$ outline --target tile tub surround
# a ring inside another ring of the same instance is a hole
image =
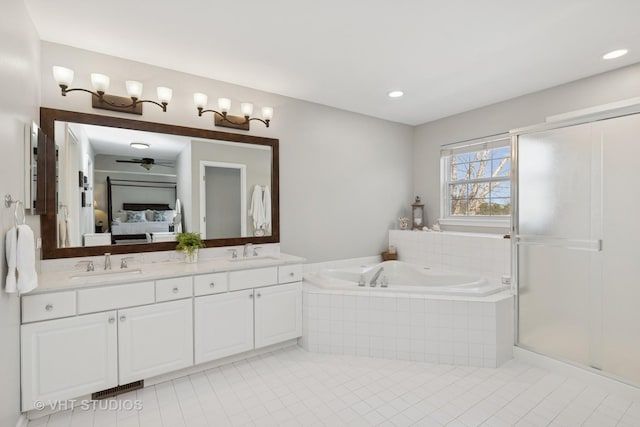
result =
[[[510,239],[504,239],[502,235],[447,232],[430,232],[406,230],[389,230],[389,244],[397,247],[399,260],[439,269],[478,274],[485,277],[489,280],[499,282],[503,275],[510,276],[511,250]]]
[[[303,336],[299,342],[304,349],[313,352],[353,355],[480,367],[497,367],[512,358],[513,344],[513,297],[508,291],[482,298],[459,298],[443,297],[373,291],[340,291],[324,290],[306,283],[303,292]]]

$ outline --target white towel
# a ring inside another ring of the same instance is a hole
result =
[[[182,210],[181,203],[179,199],[176,199],[175,206],[176,216],[179,217],[177,224],[174,224],[174,232],[178,234],[183,232],[182,231]]]
[[[8,273],[6,278],[5,291],[8,293],[13,293],[17,292],[17,273],[16,266],[17,244],[17,231],[16,227],[12,227],[6,234],[5,248],[5,252],[8,268]]]
[[[264,207],[262,197],[262,189],[259,185],[255,185],[254,188],[251,201],[251,205],[249,211],[249,215],[252,217],[253,221],[254,230],[264,229],[265,219]]]
[[[18,275],[17,280],[17,289],[20,294],[29,292],[38,286],[38,279],[35,267],[35,240],[33,232],[27,224],[22,224],[17,226],[17,236],[16,266]]]
[[[265,230],[266,234],[271,234],[271,223],[272,219],[271,212],[271,195],[270,191],[269,186],[265,186],[263,196],[263,204],[265,223]]]
[[[68,234],[66,221],[64,220],[59,222],[59,228],[58,233],[59,243],[59,247],[64,249],[67,245],[67,238]]]

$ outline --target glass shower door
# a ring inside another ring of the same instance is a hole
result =
[[[516,243],[518,262],[518,344],[545,354],[599,368],[602,362],[600,341],[602,330],[600,297],[602,290],[602,254],[601,250],[602,228],[602,139],[591,124],[586,124],[518,136],[517,146],[517,192]]]

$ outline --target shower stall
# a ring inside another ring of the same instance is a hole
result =
[[[621,115],[600,117],[569,123],[556,122],[512,132],[513,176],[513,266],[517,289],[517,344],[524,348],[575,364],[591,368],[630,384],[640,385],[640,113]]]

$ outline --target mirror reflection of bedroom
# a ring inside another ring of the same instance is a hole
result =
[[[263,210],[271,205],[264,197],[269,197],[269,185],[271,181],[271,148],[209,140],[200,140],[181,136],[74,123],[56,122],[55,133],[57,164],[58,247],[96,246],[175,241],[177,233],[188,231],[200,232],[204,239],[243,237],[254,235],[270,235],[270,217]],[[260,191],[260,205],[254,207],[256,190]]]

